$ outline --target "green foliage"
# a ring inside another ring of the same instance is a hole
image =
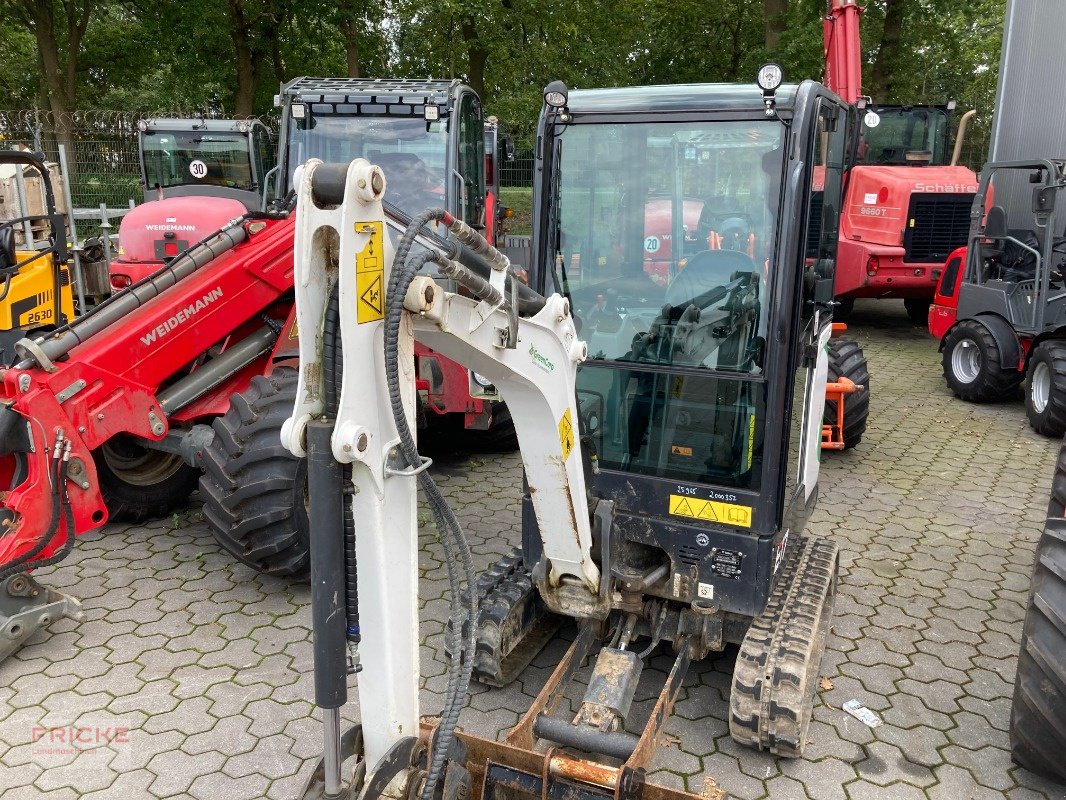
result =
[[[56,16],[58,63],[68,64],[66,25],[69,8],[88,9],[88,27],[77,51],[69,108],[195,109],[217,99],[225,113],[244,106],[257,115],[268,111],[279,81],[302,75],[346,75],[352,63],[367,77],[402,76],[465,77],[481,91],[490,111],[508,122],[523,144],[530,144],[544,84],[559,77],[573,87],[749,80],[766,59],[779,60],[790,80],[822,76],[822,22],[826,0],[723,0],[718,4],[688,0],[619,0],[609,6],[592,0],[437,0],[393,0],[383,4],[302,0],[85,0],[79,2],[0,0],[0,108],[49,107],[50,90],[42,76],[37,27],[28,22],[33,8],[52,7]],[[890,102],[940,102],[954,96],[962,108],[978,107],[975,143],[990,125],[1005,0],[870,0],[862,20],[863,51],[869,76],[879,57],[888,8],[901,10],[901,45],[876,79],[888,81]],[[772,49],[766,46],[769,8],[783,8],[780,35]],[[980,146],[974,145],[966,154],[980,162]]]

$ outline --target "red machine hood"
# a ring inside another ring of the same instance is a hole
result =
[[[976,194],[978,182],[975,173],[967,167],[895,166],[857,165],[853,168],[849,179],[844,211],[841,222],[841,234],[848,239],[891,246],[902,246],[911,195],[932,194]]]
[[[130,262],[156,262],[161,261],[157,243],[164,242],[180,243],[182,249],[201,240],[234,219],[245,215],[247,210],[244,204],[234,199],[200,196],[196,197],[175,197],[145,203],[131,210],[123,217],[119,231],[119,251],[118,260]]]

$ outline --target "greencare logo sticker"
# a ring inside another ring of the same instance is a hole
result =
[[[555,368],[555,364],[536,349],[535,346],[531,344],[528,351],[533,363],[548,372],[554,372]]]

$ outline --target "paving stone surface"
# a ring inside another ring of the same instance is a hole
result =
[[[1015,666],[1034,547],[1041,532],[1057,445],[1030,432],[1020,401],[978,407],[953,399],[944,387],[935,342],[908,322],[899,302],[860,303],[851,330],[867,350],[873,376],[871,427],[856,450],[824,456],[819,504],[810,524],[814,531],[834,537],[843,549],[836,614],[821,673],[828,681],[817,700],[806,761],[788,761],[741,748],[730,740],[725,719],[734,648],[691,669],[654,764],[653,781],[699,792],[709,777],[737,798],[898,799],[1066,798],[1066,791],[1018,768],[1009,759],[1007,730]],[[321,742],[311,678],[309,591],[302,583],[255,576],[216,547],[194,500],[188,511],[141,526],[114,525],[81,538],[71,558],[38,574],[39,580],[83,599],[87,621],[61,620],[0,666],[0,797],[132,800],[139,798],[293,798],[314,764]],[[464,524],[480,569],[518,542],[521,477],[516,454],[436,453],[435,477]],[[443,637],[447,584],[442,551],[425,512],[421,513],[422,711],[431,716],[441,709],[445,680]],[[562,655],[574,631],[565,627],[516,684],[504,690],[475,686],[460,725],[476,733],[498,737],[517,721]],[[634,708],[648,710],[672,659],[663,650],[650,659]],[[872,730],[840,710],[852,698],[881,714],[885,724]],[[86,732],[70,746],[70,729]],[[359,718],[353,702],[344,717]]]

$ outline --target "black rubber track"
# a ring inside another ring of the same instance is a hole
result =
[[[173,510],[186,505],[192,492],[196,489],[200,474],[199,470],[186,464],[181,464],[174,473],[153,484],[130,483],[109,467],[102,452],[96,451],[94,455],[100,491],[108,510],[109,521],[141,522],[145,520],[164,516]],[[151,459],[171,461],[180,458],[161,451],[146,451]]]
[[[478,595],[478,614],[473,678],[480,682],[495,687],[507,686],[515,680],[561,626],[563,618],[547,611],[532,581],[530,572],[525,566],[520,548],[514,548],[479,576],[476,588]]]
[[[1026,769],[1066,784],[1066,659],[1062,658],[1066,650],[1066,520],[1062,516],[1066,503],[1066,443],[1059,452],[1046,527],[1038,544],[1031,582],[1031,588],[1020,648],[1010,722],[1011,757]]]
[[[999,348],[993,336],[985,326],[976,320],[965,320],[954,327],[945,338],[942,353],[942,368],[948,386],[957,397],[970,402],[986,403],[999,401],[1013,394],[1024,378],[1024,374],[1014,369],[1006,369],[1001,366]],[[981,365],[979,374],[971,383],[964,383],[955,377],[951,363],[952,353],[957,345],[964,339],[972,341],[981,353]]]
[[[294,457],[280,442],[281,426],[293,411],[299,376],[294,368],[279,367],[269,376],[255,376],[247,390],[232,397],[229,410],[212,424],[215,434],[212,443],[201,455],[204,474],[200,481],[205,515],[218,541],[239,560],[264,574],[279,576],[305,576],[309,570],[309,531],[307,515],[305,461]]]
[[[866,430],[870,406],[870,377],[867,361],[860,345],[852,340],[840,339],[831,339],[829,343],[829,354],[828,381],[833,382],[840,377],[848,378],[858,385],[865,386],[865,391],[851,394],[845,398],[844,429],[844,450],[850,449],[859,444]],[[826,400],[823,421],[827,424],[836,424],[837,416],[837,401]]]
[[[729,700],[730,706],[729,728],[731,736],[736,742],[790,758],[803,757],[818,679],[818,672],[832,618],[838,563],[838,546],[830,540],[819,537],[793,537],[765,609],[752,623],[738,652]]]
[[[1027,373],[1025,399],[1026,411],[1031,427],[1040,434],[1058,438],[1066,434],[1066,341],[1056,340],[1047,340],[1037,345],[1030,358]],[[1032,402],[1031,385],[1034,371],[1040,363],[1045,363],[1050,371],[1050,386],[1047,404],[1043,411],[1037,411]]]

